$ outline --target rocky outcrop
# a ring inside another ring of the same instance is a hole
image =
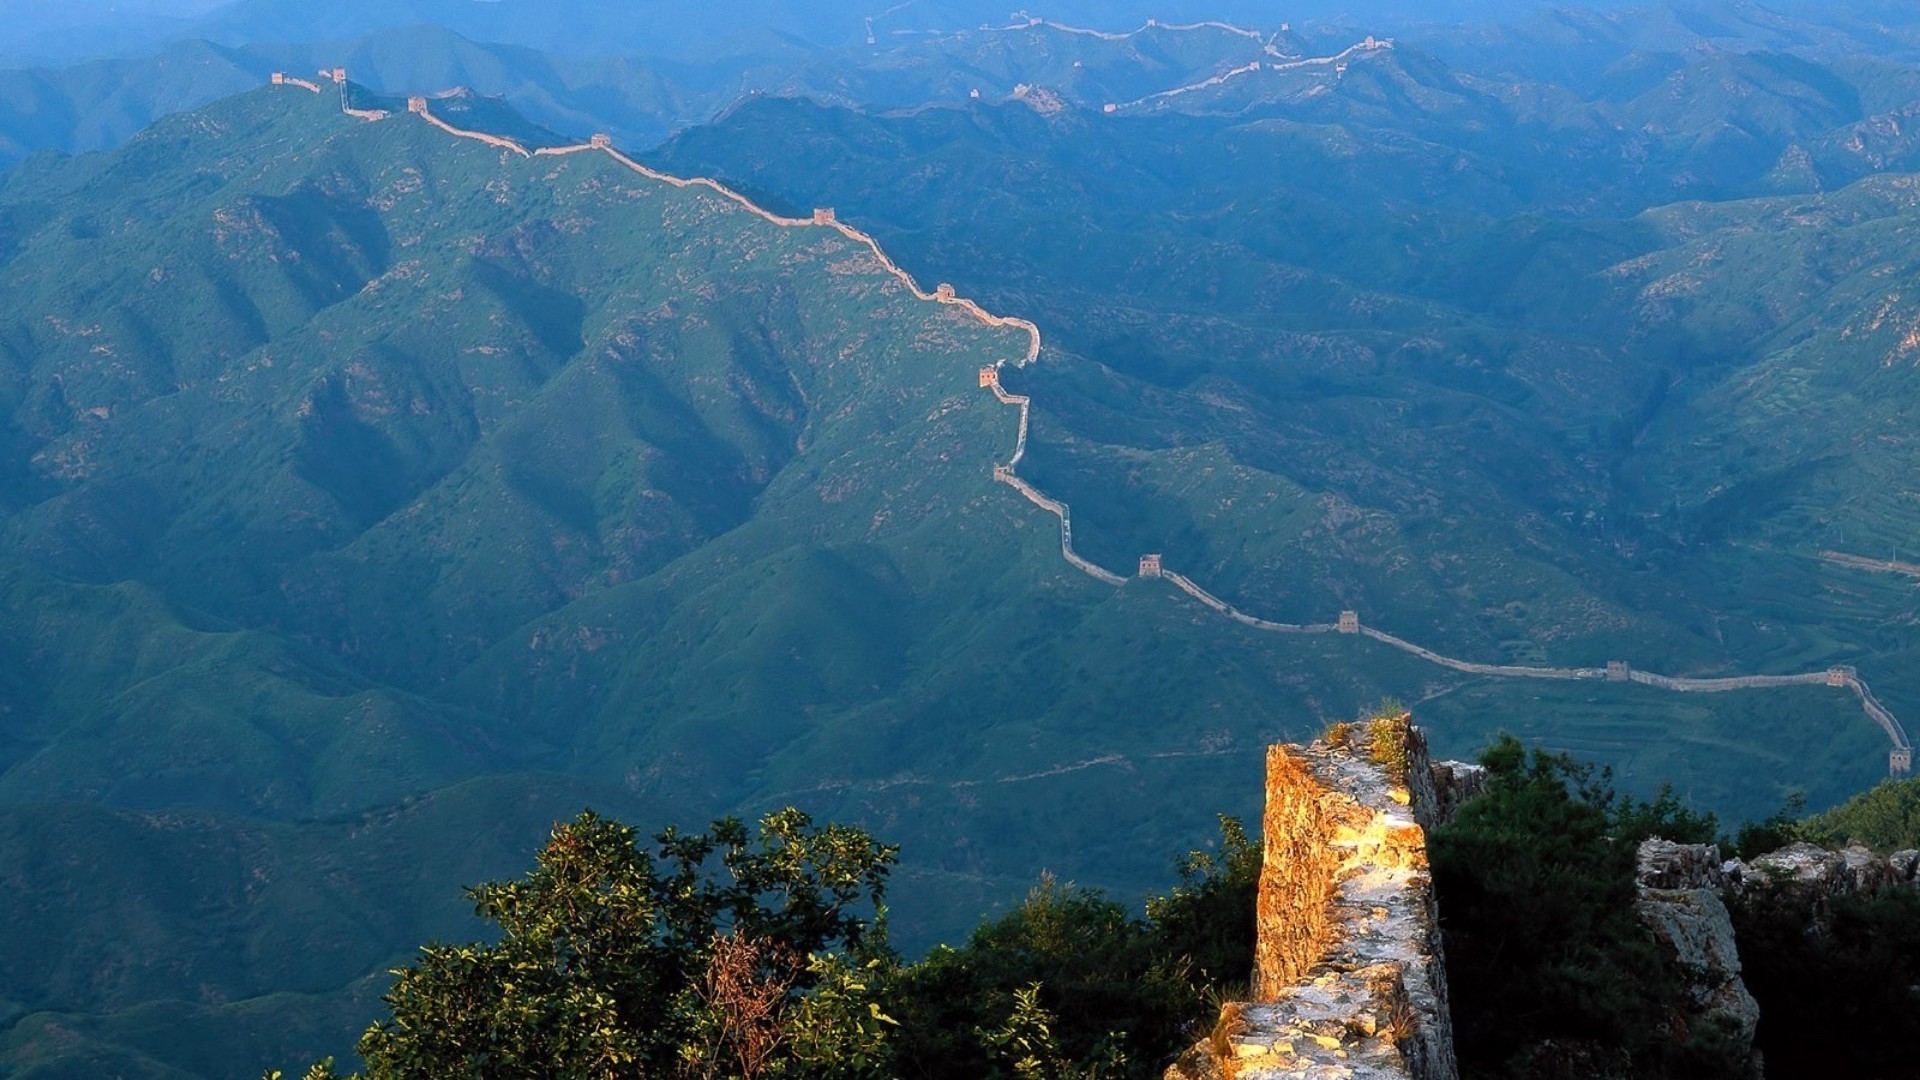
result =
[[[1168,1070],[1169,1080],[1455,1080],[1457,1073],[1446,996],[1445,971],[1424,830],[1434,820],[1439,800],[1423,734],[1405,716],[1337,728],[1311,746],[1273,746],[1268,753],[1267,805],[1263,825],[1266,855],[1258,897],[1255,1001],[1227,1005],[1212,1035]]]
[[[1637,871],[1639,893],[1636,905],[1641,920],[1668,951],[1684,976],[1692,1010],[1677,1020],[1688,1029],[1703,1024],[1720,1025],[1750,1052],[1761,1010],[1741,980],[1741,964],[1726,900],[1762,890],[1770,902],[1787,904],[1806,921],[1808,933],[1820,933],[1829,901],[1842,896],[1873,893],[1890,888],[1920,888],[1920,852],[1903,851],[1884,858],[1857,844],[1837,851],[1801,841],[1748,861],[1722,860],[1717,846],[1679,844],[1652,838],[1639,847]],[[1756,1055],[1752,1075],[1761,1075]]]
[[[1912,868],[1920,853],[1902,852],[1884,858],[1857,844],[1835,852],[1807,842],[1798,842],[1743,864],[1735,860],[1728,867],[1739,886],[1773,885],[1813,894],[1814,898],[1875,891],[1893,884],[1913,884]]]
[[[1638,850],[1636,910],[1642,922],[1675,961],[1684,979],[1690,1009],[1677,1020],[1676,1027],[1720,1026],[1738,1043],[1742,1053],[1751,1056],[1760,1009],[1744,984],[1732,920],[1720,893],[1730,883],[1717,846],[1679,844],[1656,838],[1643,842]]]

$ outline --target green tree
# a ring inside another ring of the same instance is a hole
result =
[[[1169,893],[1146,900],[1149,949],[1166,961],[1186,965],[1197,983],[1216,993],[1244,992],[1250,987],[1255,946],[1255,906],[1263,858],[1262,845],[1251,840],[1239,818],[1220,815],[1221,841],[1216,851],[1192,851],[1177,863],[1179,881]]]
[[[889,965],[881,902],[896,852],[856,828],[814,825],[806,815],[790,808],[764,818],[755,833],[737,819],[723,818],[702,834],[666,829],[643,848],[632,828],[588,813],[556,827],[524,879],[483,884],[470,890],[478,914],[500,928],[496,944],[430,945],[384,997],[392,1015],[369,1028],[358,1045],[369,1080],[409,1078],[780,1077],[852,1078],[876,1075],[887,1024],[870,971]],[[325,1065],[316,1067],[315,1080],[332,1075]]]
[[[1236,819],[1222,817],[1222,842],[1214,852],[1193,852],[1179,862],[1180,883],[1168,894],[1147,899],[1145,919],[1100,892],[1044,879],[1016,908],[977,929],[963,947],[937,947],[922,961],[903,970],[889,1002],[902,1027],[895,1045],[898,1075],[916,1080],[977,1080],[1002,1077],[1159,1077],[1170,1060],[1210,1026],[1219,996],[1246,987],[1253,955],[1254,903],[1262,854]]]
[[[1823,845],[1836,847],[1853,841],[1882,852],[1920,847],[1920,778],[1886,780],[1837,807],[1806,819],[1799,831],[1804,838]]]
[[[1694,843],[1712,839],[1717,825],[1710,816],[1692,814],[1667,792],[1650,802],[1617,796],[1609,772],[1526,747],[1505,735],[1480,756],[1490,773],[1487,793],[1464,806],[1454,822],[1434,833],[1430,852],[1442,919],[1455,1029],[1463,1070],[1482,1076],[1568,1075],[1570,1053],[1605,1076],[1627,1067],[1635,1077],[1710,1076],[1731,1063],[1714,1058],[1713,1049],[1677,1039],[1668,1022],[1681,989],[1669,961],[1638,922],[1634,870],[1638,841],[1652,834]]]

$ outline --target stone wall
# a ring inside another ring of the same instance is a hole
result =
[[[1447,1007],[1444,965],[1423,825],[1434,820],[1439,803],[1423,734],[1403,717],[1366,724],[1340,725],[1314,745],[1270,747],[1263,832],[1266,852],[1258,899],[1254,1001],[1226,1006],[1216,1031],[1167,1071],[1170,1079],[1454,1080],[1457,1074]]]

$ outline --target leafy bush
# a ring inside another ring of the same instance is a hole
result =
[[[887,1018],[880,1009],[873,974],[891,963],[877,917],[895,851],[854,828],[814,825],[791,808],[763,819],[755,836],[737,819],[723,818],[702,834],[668,829],[640,848],[633,828],[586,813],[556,828],[524,880],[486,883],[469,890],[479,915],[500,927],[498,943],[427,946],[384,997],[392,1016],[369,1027],[358,1046],[369,1080],[422,1077],[803,1076],[852,1080],[877,1075]],[[324,1063],[308,1074],[316,1080],[333,1075]]]
[[[1222,843],[1216,853],[1191,853],[1179,864],[1180,882],[1169,894],[1148,899],[1144,919],[1096,891],[1044,879],[1017,908],[978,929],[962,948],[940,947],[905,971],[888,1005],[901,1022],[896,1044],[899,1075],[917,1080],[965,1080],[1026,1075],[994,1055],[993,1048],[1007,1043],[980,1039],[981,1032],[1033,1031],[1041,1013],[1056,1063],[1046,1075],[1157,1078],[1167,1062],[1204,1030],[1221,995],[1244,990],[1252,970],[1255,900],[1262,853],[1234,818],[1222,817]]]

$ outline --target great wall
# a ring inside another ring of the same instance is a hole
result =
[[[1010,33],[1040,29],[1116,43],[1149,33],[1188,33],[1212,31],[1249,39],[1260,44],[1262,53],[1278,62],[1253,60],[1197,81],[1123,102],[1104,103],[1103,112],[1110,114],[1137,109],[1169,99],[1219,86],[1235,79],[1264,71],[1276,73],[1327,65],[1342,73],[1354,56],[1393,48],[1392,40],[1369,36],[1334,55],[1310,57],[1286,53],[1279,48],[1280,34],[1291,30],[1290,24],[1283,23],[1280,31],[1270,34],[1218,20],[1206,20],[1189,23],[1165,23],[1151,17],[1135,30],[1119,32],[1090,29],[1016,11],[1009,24],[997,27],[981,26],[982,31]],[[911,4],[901,3],[865,19],[867,44],[876,44],[875,23]]]
[[[1212,610],[1240,624],[1262,632],[1358,635],[1460,673],[1497,678],[1634,683],[1668,691],[1702,693],[1822,686],[1849,689],[1867,715],[1889,738],[1889,773],[1900,776],[1912,770],[1912,745],[1898,718],[1879,701],[1854,667],[1837,665],[1812,673],[1701,678],[1674,677],[1639,670],[1622,660],[1609,660],[1604,666],[1579,668],[1484,664],[1449,657],[1361,623],[1357,611],[1342,611],[1334,623],[1297,624],[1274,622],[1244,613],[1165,565],[1160,553],[1142,555],[1135,578],[1164,580]],[[888,256],[872,236],[839,220],[832,208],[818,208],[806,219],[775,215],[711,177],[679,178],[647,167],[617,150],[608,135],[594,134],[587,143],[530,149],[511,139],[457,127],[433,115],[428,97],[409,97],[408,113],[455,137],[474,140],[526,158],[600,151],[641,176],[679,188],[703,188],[776,226],[793,228],[826,227],[867,248],[883,270],[897,279],[918,299],[955,307],[988,326],[1023,330],[1029,339],[1026,351],[1013,365],[1020,368],[1039,359],[1042,338],[1038,326],[1027,319],[994,315],[943,282],[929,292]],[[992,480],[1007,485],[1059,521],[1061,556],[1073,567],[1105,584],[1121,588],[1130,580],[1079,555],[1074,549],[1070,506],[1027,483],[1016,471],[1026,452],[1031,416],[1031,397],[1009,393],[1000,383],[1003,361],[979,370],[979,386],[1018,411],[1017,442],[1008,462],[992,466]],[[339,87],[341,112],[373,123],[390,116],[385,110],[352,108],[345,69],[336,68],[319,73]],[[289,85],[319,93],[318,85],[275,71],[271,85]],[[1371,37],[1365,47],[1380,47]]]
[[[1264,71],[1281,72],[1319,66],[1331,66],[1338,72],[1344,72],[1346,63],[1355,56],[1394,48],[1391,40],[1369,37],[1331,56],[1289,59],[1279,63],[1253,61],[1191,84],[1147,95],[1129,102],[1105,104],[1103,111],[1109,114],[1135,109],[1160,101],[1221,85],[1235,78]],[[1281,55],[1269,44],[1268,49],[1274,55]]]

